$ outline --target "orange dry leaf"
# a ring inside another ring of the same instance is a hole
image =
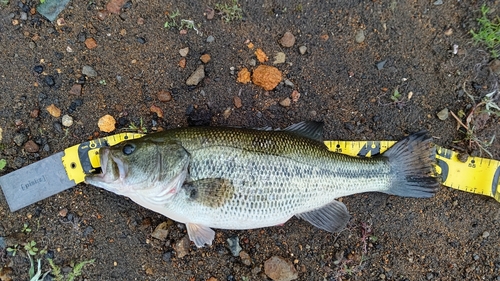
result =
[[[156,113],[159,118],[163,118],[163,112],[161,108],[157,106],[153,105],[150,107],[150,111],[154,113]]]
[[[258,61],[262,63],[268,61],[269,58],[268,57],[264,52],[262,49],[258,48],[255,52],[255,54],[257,58]]]
[[[280,83],[282,79],[282,75],[280,71],[276,67],[264,65],[260,65],[253,71],[252,80],[253,83],[264,88],[265,90],[269,91],[273,89]]]
[[[250,74],[250,73],[247,68],[242,68],[238,73],[238,75],[237,82],[241,83],[246,84],[251,81]]]
[[[110,115],[105,115],[99,119],[98,124],[99,129],[104,132],[111,132],[115,130],[115,126],[116,122],[114,118]]]
[[[251,42],[247,44],[247,46],[249,49],[253,49],[254,48],[254,44]]]

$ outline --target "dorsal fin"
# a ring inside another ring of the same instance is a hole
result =
[[[284,131],[292,132],[292,133],[319,141],[323,141],[323,122],[309,121],[305,121],[291,125],[283,130]]]

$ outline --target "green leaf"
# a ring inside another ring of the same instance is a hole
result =
[[[7,161],[4,159],[0,159],[0,170],[2,170],[6,167]]]

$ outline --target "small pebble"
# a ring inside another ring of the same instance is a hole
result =
[[[43,72],[44,68],[42,65],[36,65],[33,67],[33,71],[38,74],[41,74]]]
[[[35,153],[39,151],[39,146],[33,140],[28,140],[24,146],[24,150],[29,153]]]
[[[242,106],[242,101],[240,97],[236,96],[234,96],[233,99],[234,104],[236,108],[241,108]]]
[[[249,59],[248,64],[251,66],[256,66],[256,60],[252,58],[253,59]]]
[[[45,76],[44,80],[45,84],[46,84],[50,87],[54,86],[55,84],[55,80],[53,76],[49,75],[47,76]]]
[[[239,237],[235,236],[233,236],[227,239],[228,247],[234,257],[238,257],[240,252],[242,249],[239,243]]]
[[[53,123],[53,127],[56,132],[60,133],[64,132],[62,130],[62,124],[60,122],[56,121],[54,122]]]
[[[189,248],[190,242],[188,237],[186,236],[184,236],[184,237],[175,243],[174,248],[176,252],[178,258],[181,258],[189,254]]]
[[[97,72],[90,66],[87,65],[83,66],[82,70],[82,74],[87,76],[90,77],[95,77],[97,76]]]
[[[145,38],[141,37],[137,37],[137,39],[136,39],[138,43],[143,44],[145,44],[147,42]]]
[[[207,37],[206,41],[207,43],[211,43],[214,42],[215,38],[211,35]]]
[[[281,64],[285,62],[286,61],[286,57],[285,53],[281,52],[277,52],[275,55],[273,64]]]
[[[297,102],[298,101],[300,97],[300,93],[296,90],[293,90],[291,95],[291,99],[293,102]]]
[[[388,60],[384,60],[379,62],[376,64],[376,66],[378,70],[382,70],[384,67],[387,61]]]
[[[201,61],[206,64],[207,63],[211,60],[211,58],[209,54],[203,54],[200,58]]]
[[[110,13],[106,10],[99,10],[97,13],[97,18],[102,21],[103,20],[107,19],[106,18],[109,14]]]
[[[26,12],[21,12],[20,15],[20,19],[24,21],[28,19],[27,14]]]
[[[31,111],[30,116],[30,117],[35,118],[37,118],[39,115],[40,110],[39,109],[35,109]]]
[[[63,217],[67,217],[66,216],[68,213],[68,209],[66,208],[64,208],[59,211],[59,216]]]
[[[227,107],[225,111],[224,109],[223,115],[224,119],[225,119],[229,118],[232,112],[232,108],[228,107],[228,109]]]
[[[86,39],[85,39],[84,43],[88,49],[93,49],[97,47],[97,43],[95,39],[93,38],[88,38]]]
[[[275,281],[287,281],[294,280],[298,278],[298,273],[292,263],[288,261],[281,257],[274,256],[264,262],[264,273],[270,278]]]
[[[286,48],[292,47],[295,43],[295,39],[294,35],[290,32],[286,32],[283,36],[279,41],[279,43],[284,47],[288,47]]]
[[[360,43],[364,42],[365,38],[364,30],[360,30],[356,33],[355,37],[355,41],[358,43]]]
[[[246,266],[250,266],[252,263],[252,261],[249,255],[246,251],[242,251],[239,253],[239,257],[241,258],[242,263],[246,265]]]
[[[81,94],[82,90],[82,85],[80,84],[74,84],[71,88],[69,92],[70,94],[78,96]]]
[[[78,32],[77,39],[78,41],[83,43],[84,41],[85,43],[86,37],[86,33],[84,32],[80,32],[79,34]]]
[[[491,234],[487,231],[485,231],[484,233],[483,231],[482,238],[484,238],[485,239],[489,237],[490,235]]]
[[[295,88],[294,87],[293,81],[292,83],[289,79],[285,79],[284,82],[285,85],[291,88]]]
[[[73,118],[71,116],[67,115],[63,115],[62,118],[62,122],[61,122],[63,126],[67,127],[71,127],[69,126],[73,125]]]
[[[20,147],[21,146],[28,140],[28,137],[24,134],[19,133],[14,136],[13,140],[16,145]]]
[[[61,113],[61,110],[53,104],[49,105],[46,109],[49,113],[52,116],[57,118],[60,117]]]
[[[152,233],[151,236],[156,239],[163,241],[165,241],[167,237],[169,232],[168,229],[168,224],[166,221],[159,224]]]
[[[162,257],[163,261],[167,262],[171,262],[172,252],[170,251],[166,252],[165,252]]]
[[[449,116],[449,112],[448,108],[444,108],[444,109],[437,113],[437,117],[441,120],[443,121],[447,119]]]
[[[302,56],[303,55],[306,53],[307,49],[307,47],[305,46],[300,46],[299,48],[299,52]]]
[[[195,86],[199,84],[203,79],[205,76],[204,66],[203,65],[199,65],[197,69],[192,73],[186,81],[186,85],[191,86]]]
[[[183,48],[179,50],[179,55],[180,53],[181,57],[186,57],[188,55],[189,51],[189,47],[184,47],[186,48]]]
[[[287,98],[284,99],[279,102],[280,105],[284,107],[289,107],[291,104],[291,99],[287,97]]]
[[[170,92],[164,90],[160,90],[157,94],[157,97],[159,101],[163,102],[167,102],[172,100],[172,96]]]
[[[186,59],[187,58],[183,57],[179,60],[178,66],[179,64],[179,67],[184,68],[186,67]]]

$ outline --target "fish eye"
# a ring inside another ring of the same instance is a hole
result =
[[[122,151],[125,155],[129,155],[133,153],[135,150],[135,145],[131,144],[127,144],[123,147]]]

